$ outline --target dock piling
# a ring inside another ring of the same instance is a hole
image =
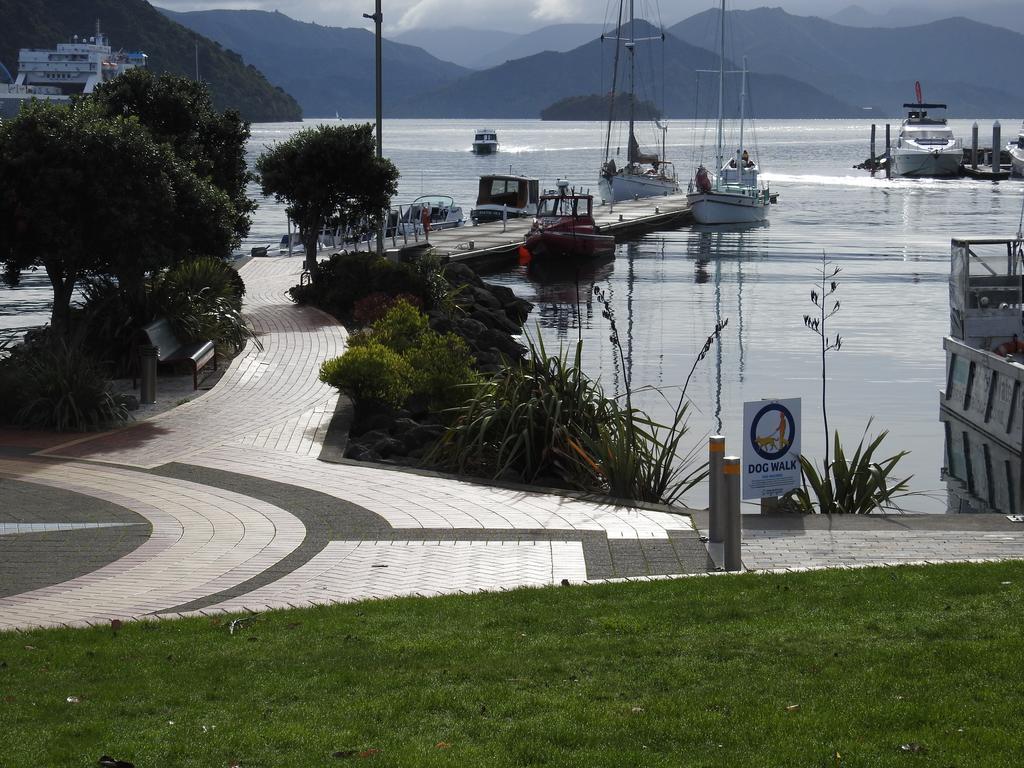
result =
[[[870,157],[869,162],[872,169],[875,167],[876,155],[876,124],[872,123],[871,125],[870,142]]]
[[[992,134],[992,144],[991,167],[994,173],[1001,171],[1001,126],[998,120],[993,123]]]
[[[975,120],[972,127],[972,137],[971,164],[972,170],[977,170],[978,162],[979,130],[978,124]]]
[[[723,487],[724,479],[722,471],[722,464],[725,448],[725,436],[715,435],[709,438],[709,542],[713,544],[721,544],[724,539],[724,526]]]

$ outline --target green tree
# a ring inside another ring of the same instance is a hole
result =
[[[246,195],[246,184],[254,178],[249,172],[246,161],[246,143],[250,135],[250,126],[233,110],[219,112],[214,108],[207,85],[181,76],[169,74],[156,75],[146,69],[136,68],[98,87],[91,96],[108,116],[136,116],[157,141],[169,144],[177,156],[191,165],[195,173],[227,194],[235,210],[233,248],[248,233],[256,204]],[[221,257],[228,254],[210,253]]]
[[[235,210],[226,194],[199,176],[164,143],[157,142],[136,118],[108,118],[92,101],[83,100],[69,106],[37,101],[25,106],[16,118],[0,124],[0,255],[7,284],[16,284],[22,269],[44,266],[54,291],[51,325],[60,332],[67,332],[71,296],[82,279],[96,275],[113,275],[127,294],[142,297],[145,275],[199,254],[226,252],[234,238]]]
[[[397,188],[398,171],[388,159],[378,159],[371,124],[357,126],[321,126],[302,130],[289,139],[272,147],[256,161],[263,193],[286,203],[288,216],[296,222],[308,259],[315,258],[318,233],[328,223],[336,219],[343,225],[356,222],[365,217],[378,226]]]

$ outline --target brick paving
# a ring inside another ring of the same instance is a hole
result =
[[[687,515],[619,506],[547,493],[494,487],[426,474],[318,460],[338,396],[316,378],[321,363],[345,350],[346,331],[326,314],[290,303],[285,293],[298,279],[298,259],[272,258],[252,260],[241,269],[247,286],[245,311],[260,340],[236,358],[214,388],[183,405],[121,430],[71,439],[36,433],[0,433],[0,629],[82,624],[205,611],[250,610],[416,594],[429,595],[610,579],[676,576],[715,569],[699,536],[706,528],[706,514]],[[744,561],[747,568],[777,570],[908,562],[1024,557],[1024,529],[996,516],[927,516],[833,521],[810,518],[765,519],[746,515]]]

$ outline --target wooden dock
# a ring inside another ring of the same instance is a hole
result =
[[[430,247],[441,257],[468,264],[476,269],[497,269],[515,261],[532,225],[533,217],[524,217],[473,226],[469,225],[431,232],[426,240],[421,236],[418,242],[411,239],[406,244],[400,240],[394,244],[388,241],[388,252],[400,256]],[[612,206],[595,206],[594,217],[601,233],[614,235],[617,240],[634,237],[647,232],[674,229],[693,222],[685,194],[619,202]]]

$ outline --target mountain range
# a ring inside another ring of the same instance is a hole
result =
[[[1024,92],[1020,87],[1020,70],[1024,55],[1024,35],[964,18],[951,18],[916,26],[890,29],[846,27],[820,18],[794,16],[778,8],[761,8],[753,10],[729,12],[727,24],[729,49],[746,54],[753,70],[797,78],[850,104],[869,108],[883,116],[899,116],[902,104],[914,100],[914,80],[921,80],[926,100],[949,103],[952,116],[993,116],[1024,113]],[[709,44],[717,32],[719,13],[713,9],[691,17],[669,28],[667,32],[695,45]]]
[[[374,35],[365,29],[329,27],[295,20],[281,13],[250,10],[217,10],[180,13],[162,10],[167,17],[242,54],[245,60],[266,74],[272,82],[295,97],[305,117],[366,116],[375,113]],[[427,92],[454,82],[470,71],[462,67],[434,57],[418,47],[385,40],[383,46],[383,88],[389,103],[407,94]]]
[[[917,26],[949,17],[949,13],[944,9],[926,5],[895,7],[888,8],[885,13],[874,13],[855,3],[829,16],[827,20],[846,26],[884,28]],[[963,4],[958,13],[974,21],[1005,28],[1024,34],[1024,15],[1019,0],[1002,0],[998,2],[980,2],[976,1],[969,4]]]
[[[257,70],[238,54],[224,49],[220,43],[200,36],[168,19],[144,0],[0,0],[0,59],[14,74],[20,47],[53,48],[57,43],[70,41],[73,35],[92,35],[98,19],[114,47],[146,52],[150,71],[195,76],[197,57],[201,79],[209,85],[215,105],[220,109],[235,108],[247,119],[255,121],[284,121],[300,119],[300,106],[288,93],[272,84]]]

